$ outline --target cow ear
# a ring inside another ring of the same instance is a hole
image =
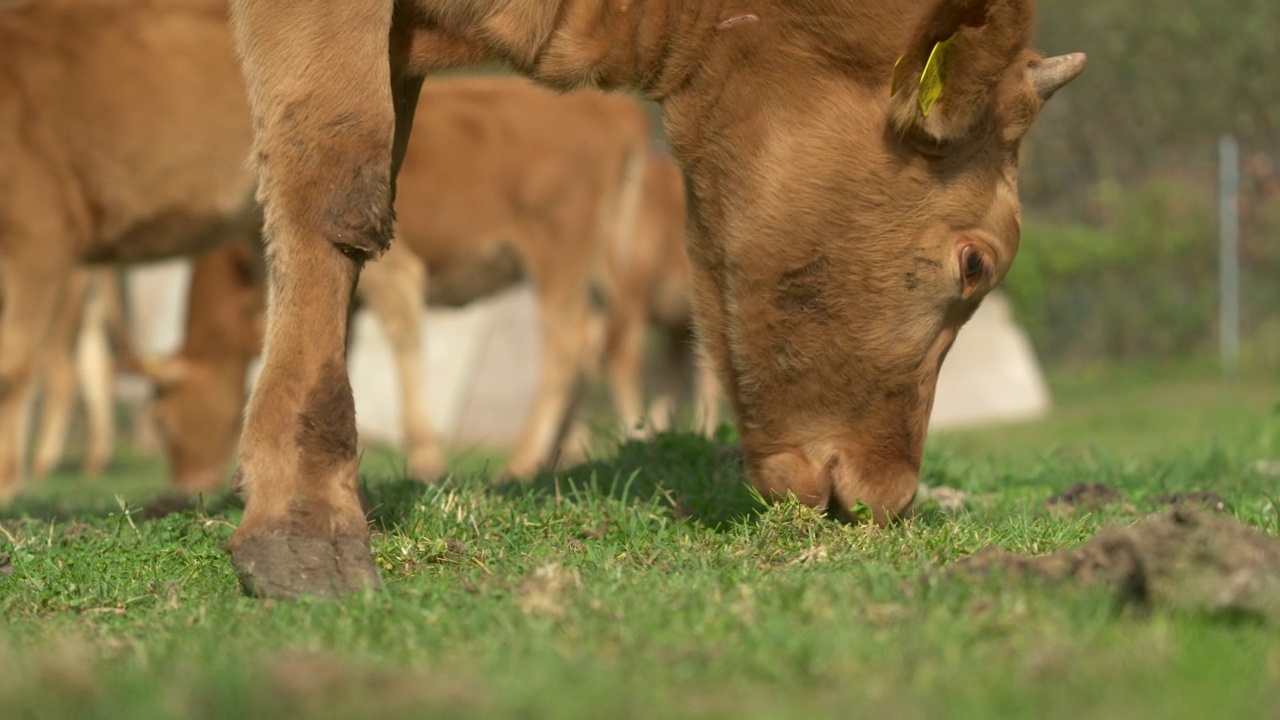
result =
[[[897,62],[891,79],[889,121],[898,136],[911,136],[942,144],[960,142],[971,136],[987,116],[1001,83],[1012,75],[1025,73],[1027,65],[1026,51],[1034,19],[1032,0],[937,0],[918,22]]]

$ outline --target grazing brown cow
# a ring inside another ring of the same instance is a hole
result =
[[[697,327],[735,410],[750,478],[766,497],[788,493],[842,517],[862,502],[882,524],[907,509],[914,497],[937,371],[959,328],[1010,267],[1020,239],[1017,167],[1019,143],[1046,100],[1084,67],[1079,54],[1047,60],[1027,48],[1033,24],[1032,0],[374,0],[368,2],[232,0],[233,17],[255,123],[254,158],[273,260],[265,364],[249,405],[239,458],[247,511],[231,542],[232,559],[247,590],[262,595],[345,592],[379,583],[357,492],[355,413],[343,354],[347,308],[362,265],[385,252],[393,236],[395,176],[408,141],[421,75],[435,67],[499,58],[548,85],[637,88],[662,104],[668,138],[690,184],[690,234]]]
[[[19,491],[31,402],[43,353],[76,265],[83,262],[137,262],[191,253],[231,238],[256,236],[260,220],[253,197],[254,178],[244,162],[253,135],[243,81],[236,64],[224,0],[33,0],[0,8],[0,284],[4,291],[0,321],[0,504],[8,501]]]
[[[522,436],[507,464],[507,473],[519,477],[533,472],[559,445],[573,407],[574,389],[597,349],[588,339],[593,296],[606,304],[612,336],[642,336],[652,307],[663,324],[683,327],[689,323],[689,272],[683,249],[684,206],[680,170],[671,160],[651,153],[649,120],[641,105],[626,96],[593,92],[558,94],[517,77],[459,78],[424,85],[421,101],[433,109],[415,118],[419,130],[400,175],[398,244],[363,273],[356,291],[373,312],[390,339],[400,384],[409,470],[425,480],[444,472],[442,453],[420,400],[421,319],[424,296],[433,307],[463,305],[529,278],[537,292],[542,342],[541,375]],[[249,280],[224,273],[214,276],[225,288],[191,292],[184,349],[157,363],[151,373],[161,392],[152,409],[167,441],[177,486],[186,490],[210,489],[218,484],[239,433],[244,374],[257,346],[226,339],[232,325],[202,322],[201,317],[229,303],[223,296],[254,292]],[[610,341],[606,358],[620,411],[627,401],[638,405],[642,346]],[[194,357],[193,342],[208,349]],[[446,176],[437,171],[442,167],[457,169]]]

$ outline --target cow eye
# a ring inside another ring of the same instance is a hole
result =
[[[980,251],[971,245],[965,247],[962,251],[961,262],[965,280],[970,283],[980,278],[986,271],[986,266]]]

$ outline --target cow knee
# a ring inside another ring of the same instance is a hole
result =
[[[366,122],[364,127],[354,127],[356,120],[345,118],[324,122],[314,120],[263,132],[255,157],[261,180],[258,200],[268,209],[267,222],[273,236],[280,237],[278,230],[296,230],[320,235],[345,256],[362,263],[377,258],[390,246],[394,225],[390,135],[380,132],[381,118],[357,118]],[[303,223],[303,227],[273,227],[278,223]],[[343,142],[332,142],[340,130]]]
[[[320,233],[340,252],[359,263],[375,259],[388,249],[393,236],[394,213],[389,172],[380,172],[374,166],[362,165],[355,168],[349,184],[335,184],[330,186],[344,188],[344,192],[328,197]]]

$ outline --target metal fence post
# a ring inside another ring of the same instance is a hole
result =
[[[1239,147],[1233,135],[1222,135],[1219,145],[1220,177],[1219,192],[1219,224],[1220,353],[1221,370],[1224,379],[1235,378],[1238,372],[1240,337],[1240,286],[1239,229],[1239,192],[1240,180]]]

